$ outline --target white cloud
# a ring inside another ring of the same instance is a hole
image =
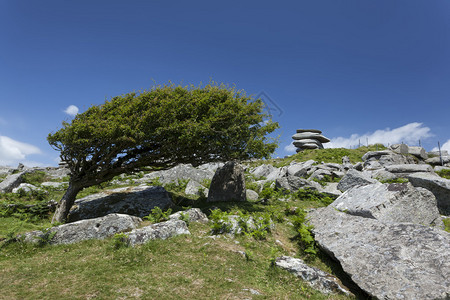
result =
[[[441,150],[445,150],[449,152],[450,154],[450,138],[448,141],[441,145]],[[436,147],[431,150],[433,151],[438,151],[439,149],[440,148]]]
[[[284,147],[284,150],[288,153],[294,153],[296,152],[296,148],[293,144],[293,142],[290,142],[292,143]]]
[[[67,107],[66,110],[64,110],[65,113],[71,116],[75,116],[79,112],[79,108],[78,107],[74,105],[71,105]]]
[[[430,128],[423,126],[423,123],[414,122],[409,124],[390,130],[392,129],[387,128],[383,130],[377,130],[372,133],[367,133],[363,135],[353,134],[349,137],[340,137],[332,138],[330,143],[323,145],[327,148],[351,148],[357,146],[361,143],[361,145],[366,145],[367,141],[371,144],[381,143],[387,146],[389,144],[403,143],[413,145],[418,144],[419,140],[422,140],[432,136]]]
[[[37,147],[29,144],[17,141],[5,136],[0,136],[0,165],[9,165],[14,166],[21,162],[23,163],[26,159],[26,155],[36,154],[40,154],[41,150]]]

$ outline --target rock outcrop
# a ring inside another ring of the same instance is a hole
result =
[[[339,182],[337,186],[337,189],[341,191],[346,191],[356,186],[361,186],[375,183],[378,181],[376,180],[371,178],[367,175],[362,172],[352,169],[346,173],[346,174]]]
[[[0,193],[8,193],[12,192],[12,190],[20,185],[23,181],[23,177],[22,177],[25,172],[18,172],[20,173],[12,174],[8,175],[4,180],[0,182]]]
[[[149,215],[154,207],[159,207],[164,211],[173,205],[170,195],[163,187],[155,186],[147,186],[143,186],[119,188],[95,194],[76,200],[74,206],[71,210],[69,216],[69,221],[73,222],[78,220],[94,218],[104,216],[113,213],[118,213],[131,215],[139,217],[143,217]]]
[[[287,256],[284,256],[276,258],[275,265],[294,274],[296,276],[307,282],[311,286],[316,289],[326,294],[340,293],[348,295],[350,293],[339,284],[336,278],[329,274],[319,269],[306,265],[303,260]]]
[[[437,205],[440,212],[445,215],[450,215],[450,180],[441,177],[435,174],[431,173],[414,173],[408,176],[409,181],[415,186],[425,188],[433,193],[437,200]]]
[[[35,231],[24,234],[24,242],[39,243],[48,239],[48,244],[70,244],[91,239],[103,239],[118,233],[135,229],[142,221],[140,218],[122,214],[110,214],[104,217],[82,220],[50,228],[47,232],[39,231]]]
[[[410,183],[398,183],[386,184],[376,183],[368,185],[355,187],[347,191],[336,199],[330,206],[335,208],[340,211],[353,215],[376,219],[385,223],[412,223],[426,225],[436,226],[440,228],[444,227],[436,204],[436,200],[433,194],[426,189],[413,187]]]
[[[329,141],[331,140],[322,135],[322,131],[314,129],[298,129],[296,134],[292,136],[294,146],[297,148],[297,153],[305,149],[323,149],[323,143],[331,142]]]
[[[322,249],[339,262],[344,270],[358,286],[370,295],[380,299],[415,299],[419,300],[434,299],[448,299],[450,295],[450,233],[430,227],[411,223],[384,223],[375,219],[355,216],[338,211],[332,207],[328,207],[316,210],[308,215],[310,222],[314,227],[313,231],[316,241]]]
[[[178,220],[169,220],[169,221],[153,224],[148,226],[132,230],[128,235],[129,244],[133,246],[143,244],[150,240],[161,239],[166,239],[177,235],[186,234],[190,234],[185,221]]]
[[[244,171],[241,165],[236,162],[232,161],[233,162],[228,162],[221,168],[217,170],[212,179],[209,191],[207,200],[208,202],[229,201],[246,201],[246,191],[245,182]]]

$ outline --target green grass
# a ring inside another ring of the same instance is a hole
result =
[[[450,179],[450,170],[446,169],[442,170],[435,173],[442,177],[448,179]]]
[[[383,150],[387,149],[384,145],[378,144],[375,145],[364,146],[354,149],[338,148],[316,149],[308,149],[298,153],[290,156],[286,158],[278,159],[261,160],[254,162],[249,162],[248,164],[253,167],[263,164],[271,164],[276,167],[281,167],[289,165],[293,161],[301,162],[313,159],[319,163],[323,162],[328,163],[337,163],[342,164],[342,156],[348,156],[352,164],[362,161],[362,156],[369,151]]]
[[[88,241],[72,245],[36,247],[18,243],[11,244],[3,248],[0,254],[0,287],[3,299],[85,299],[95,297],[99,299],[116,299],[122,297],[146,299],[329,299],[331,297],[316,292],[303,282],[287,272],[271,266],[271,257],[290,253],[293,246],[288,239],[280,237],[287,245],[275,247],[275,236],[282,235],[284,229],[276,232],[267,242],[259,241],[243,236],[232,239],[223,236],[215,240],[208,238],[208,225],[192,224],[190,228],[192,234],[175,237],[167,240],[152,241],[136,248],[122,248],[114,250],[112,238],[102,241]],[[351,299],[350,297],[333,295],[331,299]],[[257,290],[261,295],[252,295],[247,289]],[[246,252],[250,255],[244,256],[237,251]]]

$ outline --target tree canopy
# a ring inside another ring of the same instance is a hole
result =
[[[115,97],[101,105],[91,107],[83,113],[79,114],[70,122],[63,122],[63,127],[55,133],[50,133],[47,139],[51,146],[60,152],[61,160],[66,162],[71,172],[71,176],[68,190],[61,200],[56,215],[56,221],[63,222],[78,192],[86,187],[107,181],[120,174],[145,168],[156,169],[166,169],[181,163],[190,163],[194,165],[216,161],[241,160],[256,158],[268,158],[277,147],[277,141],[266,136],[279,127],[264,110],[264,103],[259,99],[253,99],[244,92],[221,84],[211,83],[205,86],[161,85],[140,93],[131,93]]]

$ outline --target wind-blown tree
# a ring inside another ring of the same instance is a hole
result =
[[[272,122],[269,115],[264,112],[264,103],[259,99],[252,99],[243,92],[221,84],[211,83],[205,86],[177,86],[173,84],[156,86],[150,90],[139,93],[131,93],[115,97],[101,105],[91,107],[83,113],[79,114],[70,122],[63,122],[63,127],[56,132],[48,135],[48,141],[53,148],[59,151],[61,160],[67,163],[71,173],[68,188],[58,205],[52,221],[65,222],[78,193],[84,188],[107,181],[120,174],[142,170],[158,170],[170,168],[180,163],[190,163],[195,166],[207,162],[250,159],[255,158],[268,158],[277,147],[277,140],[265,136],[279,127],[278,123]]]

